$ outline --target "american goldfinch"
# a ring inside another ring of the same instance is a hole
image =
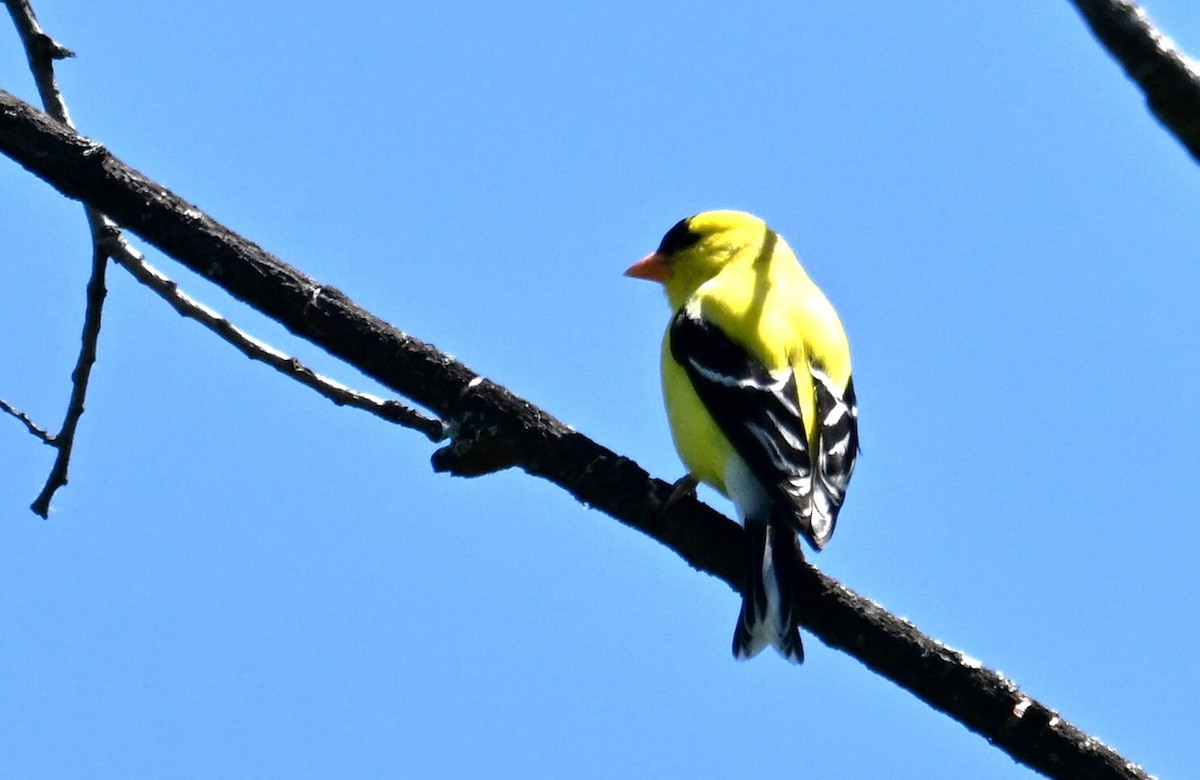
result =
[[[739,211],[709,211],[681,220],[664,235],[658,249],[625,271],[627,276],[661,282],[673,313],[663,341],[661,366],[664,400],[676,449],[692,477],[715,488],[733,502],[747,532],[750,552],[742,605],[733,640],[733,653],[739,660],[753,657],[769,643],[792,663],[804,660],[793,595],[799,533],[817,551],[831,538],[858,452],[857,413],[847,338],[835,310],[805,272],[789,245],[759,218]]]

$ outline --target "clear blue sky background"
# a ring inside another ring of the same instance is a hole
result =
[[[686,3],[340,4],[217,1],[206,3],[38,3],[43,26],[80,56],[58,69],[76,124],[124,159],[285,259],[410,333],[430,341],[666,480],[681,475],[660,406],[656,352],[668,311],[655,288],[620,276],[679,217],[714,206],[753,210],[787,236],[843,315],[854,348],[864,450],[837,536],[816,565],[937,637],[1011,676],[1030,694],[1164,778],[1200,773],[1196,605],[1200,340],[1200,170],[1144,110],[1140,98],[1065,1],[993,3]],[[432,474],[424,438],[330,403],[231,349],[113,268],[100,357],[70,476],[47,523],[28,512],[53,456],[10,418],[0,419],[0,748],[9,777],[652,777],[1021,778],[1033,775],[965,729],[811,636],[801,670],[769,654],[740,665],[728,654],[737,596],[660,546],[521,472],[465,481]],[[0,395],[52,428],[64,410],[80,323],[89,252],[81,208],[0,158]],[[187,289],[253,332],[358,387],[371,384],[153,252],[150,256]],[[1190,0],[1156,0],[1148,10],[1188,50],[1200,53],[1200,6]],[[14,31],[0,23],[0,88],[35,99]]]

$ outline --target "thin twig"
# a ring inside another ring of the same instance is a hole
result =
[[[55,460],[43,489],[31,505],[31,509],[43,518],[48,518],[51,499],[58,488],[67,484],[69,464],[78,423],[84,411],[84,405],[92,367],[95,362],[101,325],[103,305],[106,295],[105,277],[108,257],[102,240],[93,241],[92,271],[86,290],[87,302],[81,339],[82,344],[72,376],[72,390],[62,428],[51,443],[57,450]]]
[[[1150,111],[1184,146],[1196,161],[1200,162],[1200,66],[1177,47],[1172,40],[1157,29],[1137,4],[1128,0],[1071,0],[1095,36],[1143,91]]]
[[[69,126],[74,127],[56,81],[53,61],[76,56],[73,52],[55,41],[41,29],[30,3],[26,0],[4,0],[23,44],[31,72],[35,80],[43,107],[51,116]]]
[[[417,430],[434,443],[445,438],[445,427],[441,421],[427,416],[395,400],[387,400],[355,390],[317,373],[296,359],[245,333],[219,314],[181,291],[177,283],[146,262],[143,256],[119,236],[114,239],[112,255],[115,262],[173,307],[180,315],[200,323],[229,343],[249,358],[265,363],[318,393],[338,405],[361,409],[392,423]]]
[[[28,415],[0,398],[0,410],[10,415],[23,423],[29,432],[44,443],[53,446],[54,441],[54,437],[46,431],[34,423]]]
[[[48,518],[50,502],[57,489],[67,484],[69,464],[79,420],[84,412],[87,387],[96,356],[105,294],[104,280],[108,256],[104,247],[107,237],[117,232],[117,226],[85,203],[85,212],[92,239],[93,250],[92,269],[86,293],[87,298],[81,347],[72,376],[72,390],[61,431],[48,442],[57,449],[56,458],[42,490],[31,505],[33,511],[44,518]],[[5,0],[26,52],[28,64],[36,83],[43,106],[52,117],[70,128],[74,128],[64,100],[57,86],[53,64],[55,60],[74,56],[73,52],[55,41],[41,29],[29,0]]]
[[[70,457],[79,420],[83,412],[88,379],[95,360],[104,293],[103,286],[104,265],[110,256],[133,275],[163,297],[181,314],[202,323],[248,356],[272,366],[337,404],[362,409],[390,422],[417,430],[432,441],[440,441],[445,436],[443,424],[395,400],[385,400],[357,391],[314,372],[299,361],[242,332],[226,320],[181,292],[175,283],[145,263],[144,258],[125,241],[118,226],[86,203],[85,210],[93,241],[93,273],[88,288],[88,308],[85,314],[84,339],[73,376],[73,387],[62,430],[56,436],[42,432],[41,439],[59,450],[43,490],[32,504],[32,510],[44,518],[48,516],[50,500],[57,489],[66,484]],[[75,55],[42,31],[29,0],[5,0],[24,47],[44,107],[51,116],[68,127],[74,129],[65,101],[56,83],[54,61]],[[41,431],[28,418],[18,417],[33,431]]]

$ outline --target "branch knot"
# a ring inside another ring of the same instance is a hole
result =
[[[508,437],[504,436],[504,421],[493,415],[489,397],[498,386],[480,376],[476,375],[464,385],[453,405],[453,411],[447,418],[446,434],[451,443],[434,452],[431,461],[434,471],[465,477],[483,476],[520,464],[520,455]]]

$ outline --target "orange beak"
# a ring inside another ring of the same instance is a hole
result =
[[[625,271],[624,276],[658,282],[665,282],[670,269],[669,258],[665,255],[655,252],[639,261]]]

